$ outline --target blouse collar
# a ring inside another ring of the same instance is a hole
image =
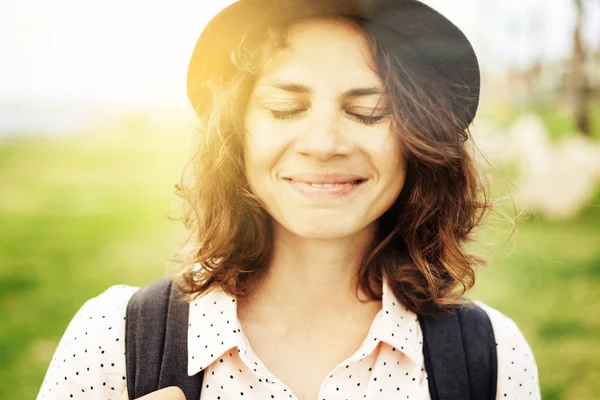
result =
[[[235,298],[229,295],[220,288],[216,288],[190,302],[188,333],[188,375],[193,375],[205,369],[228,351],[233,352],[246,351],[249,347],[247,340],[243,334],[237,314],[237,303]],[[363,356],[375,350],[379,342],[385,342],[395,350],[402,352],[417,365],[423,365],[422,344],[422,335],[416,314],[407,309],[404,305],[397,300],[386,279],[384,277],[382,288],[382,308],[374,319],[369,333],[360,350],[356,354],[359,358],[361,351]]]

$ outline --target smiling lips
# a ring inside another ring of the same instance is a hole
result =
[[[351,193],[358,189],[367,179],[357,175],[340,174],[318,175],[296,175],[283,178],[288,182],[295,193],[302,196],[302,198],[312,201],[329,201],[336,200],[340,201]]]
[[[368,179],[358,175],[342,174],[298,174],[296,175],[288,176],[283,179],[285,179],[297,183],[301,183],[319,185],[335,185],[351,183],[354,184],[358,184],[363,182]]]

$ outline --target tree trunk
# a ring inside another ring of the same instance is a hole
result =
[[[584,0],[574,0],[577,12],[573,38],[573,46],[572,73],[575,119],[577,130],[581,133],[587,136],[591,136],[591,131],[589,109],[589,100],[590,95],[585,68],[586,52],[582,37],[582,33],[584,21]]]

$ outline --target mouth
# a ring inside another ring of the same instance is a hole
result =
[[[284,178],[284,180],[294,183],[309,185],[313,187],[322,188],[336,187],[338,186],[350,184],[354,185],[358,185],[367,181],[367,179],[359,179],[350,181],[322,182],[296,181],[290,178]]]
[[[360,188],[362,188],[367,179],[359,179],[351,181],[341,182],[310,182],[296,181],[286,177],[283,181],[287,182],[294,193],[306,201],[314,202],[315,201],[342,201],[347,198],[349,198],[352,194],[360,192]]]

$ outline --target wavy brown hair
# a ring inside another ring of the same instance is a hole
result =
[[[467,112],[455,106],[461,102],[458,93],[466,93],[444,76],[444,71],[435,70],[413,54],[389,51],[380,39],[389,32],[362,20],[343,18],[365,35],[379,73],[390,96],[392,128],[400,137],[407,152],[407,175],[405,184],[395,204],[380,217],[379,228],[370,251],[362,261],[357,272],[358,286],[370,299],[380,299],[379,292],[373,283],[380,284],[384,273],[398,300],[417,314],[434,314],[465,303],[460,297],[475,284],[475,267],[485,264],[485,260],[467,252],[464,247],[471,239],[473,229],[479,225],[486,209],[490,208],[486,189],[470,154],[469,131],[464,129]],[[188,232],[185,242],[173,258],[181,267],[175,279],[181,291],[194,297],[219,286],[235,297],[248,295],[260,280],[269,263],[272,249],[269,216],[262,204],[252,193],[245,176],[243,146],[244,114],[254,84],[264,63],[286,44],[287,26],[277,26],[262,32],[250,32],[231,56],[238,70],[234,77],[226,82],[209,82],[213,95],[211,106],[199,113],[200,121],[194,155],[184,171],[176,192],[184,201],[183,220]]]

